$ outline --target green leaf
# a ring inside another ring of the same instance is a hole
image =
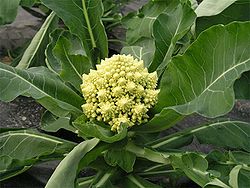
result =
[[[56,24],[57,24],[58,20],[54,12],[52,12],[47,18],[40,29],[36,34],[32,40],[30,44],[24,53],[21,60],[20,61],[16,67],[22,69],[26,69],[35,63],[39,65],[43,64],[42,60],[46,58],[42,57],[44,56],[44,51],[47,45],[49,38],[49,33],[54,29]],[[37,60],[36,58],[37,56]]]
[[[43,114],[41,122],[41,129],[45,131],[52,132],[56,132],[60,129],[64,129],[75,133],[76,131],[76,129],[71,125],[70,124],[70,117],[66,116],[67,117],[58,117],[54,115],[48,111],[47,111]]]
[[[47,67],[53,72],[57,74],[59,74],[60,73],[62,69],[61,64],[54,55],[53,53],[53,49],[55,46],[57,42],[57,41],[62,34],[64,30],[62,29],[56,29],[52,32],[51,32],[49,36],[50,40],[50,41],[46,49],[45,54],[46,57],[45,62]]]
[[[31,7],[39,0],[21,0],[20,3],[21,6],[30,7]]]
[[[152,150],[147,148],[144,148],[137,146],[131,142],[130,142],[126,145],[125,149],[130,152],[134,154],[138,157],[146,159],[150,161],[152,161],[158,163],[169,164],[169,155],[167,154],[155,151]]]
[[[240,79],[236,80],[235,84],[234,85],[235,98],[238,99],[250,99],[250,71],[249,71],[247,72],[246,72],[242,74]]]
[[[1,0],[0,13],[0,25],[8,24],[14,21],[17,15],[18,8],[20,0]]]
[[[196,13],[198,17],[207,16],[211,16],[216,15],[220,13],[225,9],[236,1],[237,0],[219,0],[221,1],[213,0],[203,0],[197,8],[196,7],[195,13]]]
[[[104,171],[100,171],[99,174],[98,172],[91,184],[90,187],[99,188],[113,188],[113,186],[110,180],[111,180],[111,178],[115,175],[117,175],[117,171],[119,171],[115,168],[109,168]]]
[[[205,30],[214,25],[220,24],[224,24],[225,25],[231,23],[229,22],[238,21],[250,21],[250,13],[249,15],[250,7],[250,1],[248,0],[238,0],[223,10],[220,14],[208,16],[205,16],[197,18],[196,29],[196,33],[198,34]],[[213,6],[215,5],[216,7],[216,3],[214,4],[210,4]],[[221,3],[221,1],[217,1],[217,3]],[[214,9],[209,9],[212,10],[216,10],[216,8]],[[226,2],[229,3],[230,1]],[[210,11],[205,11],[208,12]]]
[[[125,186],[123,187],[132,188],[150,188],[148,187],[153,188],[161,188],[161,186],[154,184],[144,179],[139,176],[131,174],[127,176],[124,183]]]
[[[183,56],[178,56],[172,59],[164,73],[160,83],[160,88],[161,90],[158,96],[158,102],[153,111],[160,112],[165,106],[165,109],[172,109],[182,114],[187,115],[195,112],[207,117],[216,117],[224,114],[230,111],[234,104],[234,96],[233,85],[236,79],[238,79],[242,73],[250,69],[250,54],[247,52],[250,47],[250,37],[249,33],[250,27],[250,22],[242,23],[235,22],[226,26],[219,25],[207,30],[201,34],[198,38],[186,51]]]
[[[104,27],[101,21],[101,17],[103,14],[103,8],[101,0],[71,0],[70,2],[67,0],[54,1],[48,0],[41,0],[46,6],[54,11],[64,21],[65,25],[69,28],[70,32],[78,36],[82,43],[85,49],[87,56],[92,58],[92,63],[95,63],[98,58],[103,58],[107,57],[108,53],[107,38]]]
[[[1,175],[0,179],[2,180],[13,176],[23,172],[29,168],[32,165],[40,161],[44,161],[54,159],[58,159],[62,158],[64,154],[70,151],[75,145],[74,143],[65,140],[39,133],[39,132],[28,130],[18,130],[16,131],[11,131],[5,132],[0,134],[0,168]]]
[[[58,116],[66,116],[69,112],[73,112],[78,114],[82,113],[80,106],[83,101],[84,100],[71,89],[64,84],[57,76],[49,71],[45,67],[41,67],[33,68],[26,70],[20,70],[4,64],[0,63],[0,100],[8,102],[11,101],[20,95],[30,96],[37,100],[41,104],[47,109],[54,114]]]
[[[118,133],[114,132],[111,131],[109,126],[107,124],[106,126],[108,127],[104,127],[93,122],[86,122],[87,120],[85,116],[80,116],[80,117],[76,119],[73,123],[73,124],[79,131],[79,132],[85,136],[89,137],[93,137],[98,138],[103,141],[109,143],[111,143],[119,141],[125,138],[127,134],[127,125],[123,124],[120,127],[120,131],[119,129]]]
[[[57,41],[56,45],[53,50],[55,56],[58,60],[62,67],[61,66],[62,69],[60,73],[60,77],[65,81],[69,82],[70,83],[79,91],[80,91],[80,86],[82,82],[82,74],[84,73],[88,74],[90,70],[90,68],[92,68],[91,62],[89,62],[89,58],[82,54],[78,54],[80,49],[77,52],[74,48],[75,43],[78,43],[77,38],[73,36],[68,33],[63,33],[65,34],[61,35]],[[73,48],[74,52],[72,54],[72,50]]]
[[[249,186],[250,176],[249,166],[248,168],[249,162],[250,153],[248,153],[240,151],[231,151],[227,152],[215,151],[211,151],[206,157],[209,163],[209,167],[212,171],[216,170],[220,174],[219,178],[225,182],[229,182],[229,184],[233,187],[247,187],[248,184]]]
[[[52,188],[71,187],[75,187],[75,180],[77,177],[78,166],[81,159],[98,144],[99,140],[95,138],[94,139],[88,140],[81,143],[74,148],[60,163],[50,178],[48,182],[45,187],[46,188]],[[67,175],[67,178],[65,178],[65,175]]]
[[[234,188],[241,188],[248,187],[250,184],[250,168],[242,165],[236,165],[231,171],[229,175],[229,185]]]
[[[186,176],[199,185],[199,186],[204,187],[207,185],[216,185],[219,187],[229,188],[229,186],[228,186],[218,179],[214,177],[213,177],[211,173],[207,171],[208,167],[208,163],[207,160],[200,155],[195,153],[187,153],[189,154],[184,154],[181,156],[174,156],[174,155],[170,157],[172,164],[175,169],[179,169],[183,171],[184,172]]]
[[[138,13],[130,14],[126,17],[123,19],[123,23],[127,29],[126,37],[126,41],[127,41],[129,45],[133,45],[137,42],[142,38],[152,38],[152,36],[153,30],[152,30],[154,22],[159,15],[164,11],[169,12],[176,7],[179,3],[179,1],[173,0],[171,1],[150,1],[140,9]]]
[[[132,153],[121,148],[122,149],[111,149],[106,152],[104,156],[105,160],[110,166],[114,166],[118,165],[120,167],[125,171],[128,173],[132,172],[133,170],[133,168],[136,158],[135,154]]]
[[[88,177],[78,178],[77,181],[77,187],[75,188],[89,188],[89,186],[90,186],[92,181],[94,180],[94,176],[90,176]]]
[[[152,40],[145,40],[144,38],[142,46],[126,46],[121,50],[121,54],[131,55],[135,58],[139,60],[143,60],[144,64],[145,67],[149,67],[149,66],[153,59],[153,55],[155,50],[153,44]]]
[[[191,143],[194,137],[198,139],[199,143],[206,144],[210,144],[216,146],[220,146],[225,148],[242,149],[249,152],[250,150],[250,139],[249,141],[250,133],[250,124],[248,123],[237,121],[226,121],[224,122],[219,122],[188,129],[169,136],[164,137],[147,144],[151,147],[155,149],[166,150],[173,148],[179,148],[183,146],[187,145]]]
[[[166,66],[169,62],[175,49],[176,42],[182,38],[190,29],[194,22],[196,18],[196,16],[193,10],[189,5],[185,4],[179,4],[172,12],[168,13],[169,12],[164,12],[158,16],[153,25],[153,35],[155,39],[155,43],[156,49],[153,61],[149,68],[149,71],[154,72],[157,68],[158,75],[161,75],[163,71],[164,71]]]
[[[147,123],[132,127],[132,131],[147,133],[150,133],[159,132],[169,128],[173,126],[178,122],[182,120],[184,116],[171,109],[164,109],[159,113],[154,115],[154,117],[150,120]]]

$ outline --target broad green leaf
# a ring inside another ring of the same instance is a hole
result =
[[[231,171],[229,175],[229,185],[234,188],[241,188],[248,187],[250,184],[250,168],[242,165],[236,165]]]
[[[230,157],[228,157],[230,162],[236,164],[247,165],[245,166],[250,165],[250,160],[249,162],[250,154],[250,153],[245,152],[241,151],[229,151],[228,156]]]
[[[215,170],[220,173],[219,178],[224,182],[229,182],[229,184],[233,187],[247,187],[248,184],[249,186],[250,176],[249,166],[248,168],[249,162],[250,153],[248,153],[240,151],[235,151],[223,152],[216,150],[211,152],[206,156],[206,158],[209,163],[209,169],[213,171]],[[243,167],[248,167],[246,168]]]
[[[36,34],[32,40],[30,44],[24,53],[21,60],[20,61],[16,67],[22,69],[26,69],[34,64],[34,63],[40,65],[44,64],[46,62],[41,62],[45,60],[44,56],[44,52],[48,42],[49,38],[49,33],[54,29],[56,24],[57,24],[58,20],[54,12],[51,12],[51,13],[47,18],[40,29]],[[42,57],[41,55],[42,53]]]
[[[167,65],[171,59],[173,53],[175,49],[176,42],[179,40],[189,31],[195,20],[196,16],[193,10],[189,5],[185,4],[179,4],[172,12],[168,13],[169,12],[164,12],[158,16],[153,25],[153,35],[155,39],[155,43],[156,49],[153,61],[149,67],[149,71],[155,71],[157,68],[158,75],[161,75]]]
[[[170,157],[172,164],[175,169],[179,169],[183,171],[188,178],[189,178],[200,186],[203,187],[210,184],[211,185],[217,185],[217,187],[230,188],[230,187],[225,184],[221,181],[213,176],[210,172],[206,171],[208,170],[208,163],[206,159],[200,155],[195,153],[190,153],[188,154],[184,154],[180,157],[178,156],[174,156],[174,155]]]
[[[46,188],[59,188],[66,187],[71,188],[75,187],[75,181],[77,177],[78,167],[80,160],[90,151],[98,144],[99,140],[95,138],[94,139],[88,140],[81,143],[76,146],[60,163],[50,178],[48,182],[45,187]],[[67,178],[65,178],[65,175],[67,175]]]
[[[28,170],[33,166],[29,165],[31,166],[26,165],[28,166],[21,166],[21,167],[17,165],[14,165],[13,170],[6,170],[5,172],[1,172],[0,170],[0,182],[1,181],[11,178],[20,174]],[[0,155],[0,162],[1,160],[0,167],[0,169],[6,168],[4,167],[6,166],[1,166],[1,165],[5,163],[8,159],[6,160],[7,157],[6,156],[2,157]]]
[[[135,154],[125,150],[122,148],[120,149],[111,149],[106,152],[104,156],[105,160],[110,166],[114,166],[118,165],[120,167],[128,173],[132,172],[133,170],[133,168],[136,158]]]
[[[240,79],[236,80],[235,84],[234,85],[235,98],[238,99],[250,99],[250,71],[249,71],[247,72],[246,72],[242,74]]]
[[[95,178],[91,184],[90,187],[101,188],[114,188],[114,187],[111,182],[111,178],[116,175],[117,175],[117,171],[119,171],[115,168],[109,168],[105,169],[105,171],[101,171],[96,174]]]
[[[134,154],[138,157],[146,159],[150,161],[152,161],[158,163],[169,164],[169,155],[167,154],[155,151],[152,150],[147,148],[144,148],[137,146],[131,142],[130,142],[126,145],[125,149],[130,152]]]
[[[93,163],[98,162],[100,161],[97,159],[99,156],[103,157],[103,153],[107,150],[108,150],[113,146],[107,143],[101,142],[103,143],[99,143],[98,145],[85,155],[85,157],[80,161],[79,166],[79,170],[81,170],[86,167],[90,165],[90,162],[92,167]],[[103,165],[102,166],[105,168]]]
[[[127,134],[127,126],[124,124],[122,124],[118,133],[114,132],[111,131],[109,126],[105,127],[99,125],[94,123],[95,122],[86,122],[86,118],[85,116],[81,116],[73,122],[73,125],[77,128],[80,133],[80,135],[82,134],[87,137],[93,137],[98,138],[103,141],[109,143],[111,143],[119,141],[125,138]]]
[[[250,13],[249,15],[250,7],[250,1],[248,0],[237,0],[232,4],[220,13],[220,14],[208,16],[205,16],[197,18],[196,29],[196,33],[198,34],[205,30],[214,25],[220,24],[224,24],[225,25],[231,23],[229,22],[238,21],[250,21]],[[216,1],[219,3],[220,3],[220,1]]]
[[[20,0],[1,0],[0,13],[0,25],[8,24],[14,21],[17,15],[18,8]]]
[[[43,114],[41,122],[41,129],[45,131],[52,132],[56,132],[60,129],[64,129],[75,133],[76,129],[71,125],[70,124],[70,118],[69,116],[63,117],[58,117],[54,115],[48,111],[47,111]]]
[[[56,45],[53,50],[55,56],[58,60],[60,62],[62,70],[61,71],[59,75],[63,80],[68,82],[72,84],[79,92],[80,90],[80,86],[82,82],[82,74],[84,73],[88,74],[90,70],[90,68],[92,68],[91,62],[89,60],[86,56],[74,51],[75,55],[71,52],[74,47],[74,43],[78,42],[76,37],[73,36],[68,34],[62,34],[57,41]]]
[[[203,0],[197,8],[196,7],[195,13],[196,13],[198,17],[207,16],[211,16],[216,15],[220,13],[225,9],[236,1],[237,0],[219,0],[221,1],[215,0]]]
[[[96,63],[96,60],[107,57],[108,53],[107,38],[104,27],[101,21],[101,17],[103,14],[103,8],[101,0],[73,0],[69,2],[68,0],[53,1],[49,0],[41,0],[46,6],[54,11],[61,18],[72,33],[79,37],[80,41],[81,40],[85,50],[88,57],[91,57],[92,63]]]
[[[90,186],[92,181],[94,180],[94,176],[90,176],[88,177],[78,178],[77,180],[77,184],[76,188],[89,188],[89,186]]]
[[[155,48],[152,41],[154,41],[151,39],[143,39],[143,42],[140,43],[142,43],[141,46],[126,46],[121,50],[121,54],[131,55],[135,58],[139,60],[143,60],[144,64],[145,67],[149,67],[149,66],[153,59],[153,55],[155,50]],[[139,45],[139,43],[136,44]]]
[[[129,14],[123,19],[123,23],[127,29],[126,35],[126,39],[129,46],[123,48],[121,53],[134,55],[133,56],[138,59],[143,60],[146,67],[149,67],[152,61],[155,49],[155,43],[153,37],[153,25],[158,16],[163,12],[168,13],[172,11],[179,3],[179,1],[172,0],[170,1],[150,1],[145,5],[141,9],[138,13]]]
[[[159,132],[169,128],[173,126],[178,122],[182,120],[184,116],[171,109],[164,109],[159,113],[154,115],[154,117],[150,120],[147,123],[132,127],[132,131],[148,133]]]
[[[62,29],[56,29],[52,32],[51,32],[49,36],[50,40],[50,41],[45,51],[45,55],[46,57],[45,62],[47,67],[53,72],[57,74],[59,74],[60,73],[62,69],[62,65],[60,63],[54,55],[53,53],[53,49],[55,46],[57,42],[57,41],[62,34],[64,30]]]
[[[210,144],[216,146],[220,146],[225,148],[242,149],[249,152],[250,150],[250,139],[249,141],[250,133],[250,124],[248,123],[237,121],[226,121],[224,122],[219,122],[211,124],[207,124],[202,126],[197,127],[188,129],[169,136],[164,137],[147,144],[151,147],[155,149],[166,150],[173,148],[179,148],[183,146],[187,145],[191,143],[194,137],[197,138],[200,143],[205,144]]]
[[[142,38],[152,38],[152,32],[153,24],[158,16],[164,11],[169,12],[176,7],[179,3],[179,1],[173,0],[169,1],[150,1],[140,9],[138,13],[130,14],[126,17],[123,19],[123,23],[127,29],[126,37],[126,41],[127,41],[129,45],[133,45],[137,42]]]
[[[238,187],[241,188],[248,187],[250,184],[250,168],[248,167],[243,167],[240,171],[238,175]]]
[[[21,0],[20,3],[21,6],[30,7],[32,7],[35,3],[39,1],[40,0]]]
[[[73,112],[78,114],[82,113],[80,109],[81,103],[83,103],[83,99],[71,89],[64,84],[57,76],[44,67],[39,67],[33,68],[26,70],[22,70],[0,63],[0,100],[5,101],[11,101],[20,95],[31,96],[47,109],[54,114],[58,116],[66,116],[69,112]]]
[[[250,22],[242,23],[235,22],[226,26],[219,25],[207,30],[201,34],[198,38],[186,51],[182,56],[174,57],[163,74],[160,84],[160,88],[161,90],[158,96],[158,102],[153,110],[156,112],[160,112],[165,106],[165,109],[172,109],[182,114],[187,115],[195,112],[207,117],[216,117],[224,114],[230,111],[234,104],[234,96],[233,85],[236,79],[238,79],[243,72],[250,70],[250,53],[247,52],[250,47],[250,37],[249,33],[250,27]]]
[[[139,176],[131,174],[127,176],[124,182],[124,187],[133,188],[161,188],[161,186],[154,184],[144,179]]]
[[[36,131],[26,130],[18,130],[16,131],[11,131],[5,132],[0,134],[0,167],[1,179],[9,178],[26,170],[32,165],[40,161],[44,161],[56,158],[58,159],[62,158],[64,154],[70,151],[75,145],[74,143],[61,139],[44,134],[42,134]]]
[[[198,4],[197,0],[189,0],[191,5],[191,7],[194,11],[198,6]]]

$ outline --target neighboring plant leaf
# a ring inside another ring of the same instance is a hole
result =
[[[20,173],[28,169],[32,165],[40,161],[44,161],[54,159],[61,159],[65,153],[69,152],[76,144],[62,139],[42,134],[36,131],[26,130],[18,130],[16,131],[11,131],[5,132],[0,134],[0,159],[1,157],[0,164],[1,180],[11,177]]]
[[[247,72],[246,72],[242,74],[240,79],[236,80],[235,84],[234,85],[235,98],[238,99],[250,99],[250,71],[249,71]]]
[[[237,1],[236,1],[220,13],[221,14],[216,15],[199,17],[197,20],[196,27],[196,33],[197,35],[201,33],[203,31],[214,25],[220,24],[224,24],[225,25],[231,23],[229,22],[238,21],[250,21],[250,13],[249,15],[250,9],[250,1],[248,0],[239,0]],[[217,1],[217,3],[221,3],[221,1]],[[215,5],[216,3],[215,4],[211,4],[212,6]],[[214,10],[216,9],[212,9],[210,10]]]
[[[226,121],[224,122],[219,122],[211,124],[207,124],[202,126],[197,127],[188,129],[169,136],[163,137],[148,144],[148,145],[155,149],[166,150],[173,148],[179,148],[183,146],[187,145],[191,143],[194,137],[202,144],[209,144],[226,148],[236,149],[243,150],[250,152],[250,139],[249,141],[250,133],[250,124],[248,123],[237,121]]]
[[[161,90],[158,96],[158,102],[154,108],[154,112],[160,112],[163,108],[176,110],[179,113],[186,115],[191,114],[195,112],[207,117],[216,117],[224,114],[230,111],[234,104],[234,96],[233,85],[236,79],[238,79],[243,72],[250,70],[250,53],[247,52],[250,47],[250,37],[249,33],[250,27],[250,22],[242,23],[235,22],[226,26],[219,25],[207,30],[201,34],[198,38],[186,51],[183,56],[174,57],[168,66],[164,73],[160,83],[160,88]]]
[[[144,179],[139,176],[131,174],[127,176],[125,180],[123,185],[126,185],[123,187],[134,188],[161,188],[161,186],[154,184]]]
[[[61,64],[62,68],[61,73],[60,71],[60,76],[63,80],[68,82],[72,84],[79,92],[80,90],[80,86],[82,82],[82,75],[83,73],[88,74],[90,70],[92,67],[91,63],[87,57],[83,55],[77,54],[71,54],[71,50],[74,46],[73,42],[75,41],[74,36],[68,34],[68,37],[66,34],[62,34],[57,41],[56,45],[53,50],[55,56]]]
[[[56,13],[64,22],[66,26],[70,29],[71,33],[77,35],[82,42],[85,50],[88,57],[91,57],[93,65],[97,62],[95,60],[106,58],[108,54],[108,45],[107,38],[104,27],[101,21],[101,17],[103,14],[103,8],[101,0],[72,0],[69,4],[68,0],[53,1],[49,0],[41,0],[46,6],[56,12]],[[95,54],[96,52],[101,54]]]
[[[207,16],[211,16],[216,15],[220,13],[225,9],[236,1],[237,0],[219,0],[221,1],[215,0],[203,0],[196,9],[195,12],[196,13],[198,17]]]
[[[95,139],[88,140],[81,143],[76,146],[59,164],[46,185],[45,188],[54,188],[71,187],[75,187],[75,183],[77,176],[78,166],[81,159],[99,143],[99,139],[93,138]],[[65,178],[65,175],[67,175],[67,178]]]
[[[86,122],[86,116],[81,116],[73,122],[73,124],[79,131],[81,136],[81,134],[82,134],[87,137],[94,137],[99,139],[105,142],[110,143],[116,142],[125,138],[127,134],[127,125],[123,124],[120,127],[120,129],[118,133],[114,132],[111,131],[109,126],[105,127],[98,125],[93,122]]]
[[[52,132],[56,132],[60,129],[64,129],[75,133],[76,131],[76,129],[71,125],[70,124],[70,117],[58,117],[54,115],[48,111],[47,111],[43,114],[41,122],[41,129],[45,131]]]
[[[45,61],[46,65],[49,69],[57,74],[59,74],[61,72],[62,68],[60,63],[54,55],[53,53],[53,49],[55,46],[57,42],[57,41],[63,32],[63,29],[55,29],[54,31],[49,34],[50,41],[46,49],[45,53],[46,57]]]
[[[37,100],[41,104],[47,109],[54,114],[58,116],[66,116],[69,112],[73,112],[77,114],[81,114],[82,113],[80,109],[81,103],[83,103],[83,99],[78,95],[74,91],[68,87],[54,74],[44,67],[39,67],[33,68],[26,70],[20,70],[4,64],[0,63],[0,100],[8,102],[11,101],[20,95],[30,96]]]
[[[44,56],[44,51],[46,48],[49,38],[49,33],[54,29],[56,24],[57,24],[58,20],[55,13],[53,12],[51,12],[51,13],[47,18],[40,29],[36,34],[32,40],[30,44],[24,53],[21,60],[20,61],[16,67],[22,69],[26,69],[31,66],[35,63],[36,65],[40,65],[44,64],[45,57]],[[42,53],[42,57],[41,55]],[[36,58],[37,56],[37,60]]]
[[[111,149],[106,152],[104,156],[105,160],[110,166],[114,166],[118,165],[120,167],[125,171],[128,173],[132,172],[133,171],[133,167],[136,159],[136,155],[132,153],[121,148],[122,149]]]
[[[189,5],[185,4],[180,4],[170,13],[166,13],[164,12],[158,16],[153,25],[153,35],[155,39],[155,44],[156,48],[154,58],[152,63],[149,68],[149,71],[152,72],[157,69],[158,75],[161,75],[164,70],[171,59],[173,53],[174,53],[176,42],[182,38],[190,29],[194,22],[196,18],[196,16],[193,10]]]
[[[208,164],[207,160],[200,155],[195,153],[187,153],[189,154],[184,154],[180,157],[178,156],[174,156],[174,155],[170,157],[172,164],[175,169],[179,169],[183,171],[184,172],[186,176],[199,185],[199,186],[204,187],[207,185],[216,185],[217,187],[230,188],[230,187],[225,184],[221,181],[213,176],[210,172],[206,171],[208,170]]]
[[[0,13],[0,25],[8,24],[14,21],[17,15],[18,8],[20,0],[1,0]]]

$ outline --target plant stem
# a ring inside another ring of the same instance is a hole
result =
[[[86,22],[88,30],[91,40],[92,47],[94,48],[96,47],[96,43],[94,39],[94,37],[91,27],[89,19],[87,10],[85,2],[85,0],[82,0],[83,12]]]

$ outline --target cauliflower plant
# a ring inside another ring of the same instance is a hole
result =
[[[88,75],[84,74],[82,77],[83,81],[81,85],[81,89],[86,102],[82,107],[85,114],[88,118],[106,122],[111,125],[111,130],[115,131],[119,130],[120,124],[125,123],[130,126],[146,122],[149,117],[147,114],[148,110],[157,102],[157,97],[159,92],[156,88],[157,84],[157,72],[149,73],[148,72],[147,68],[144,68],[143,61],[139,61],[130,55],[114,55],[111,57],[101,61],[101,64],[97,65],[97,70],[91,70]]]

